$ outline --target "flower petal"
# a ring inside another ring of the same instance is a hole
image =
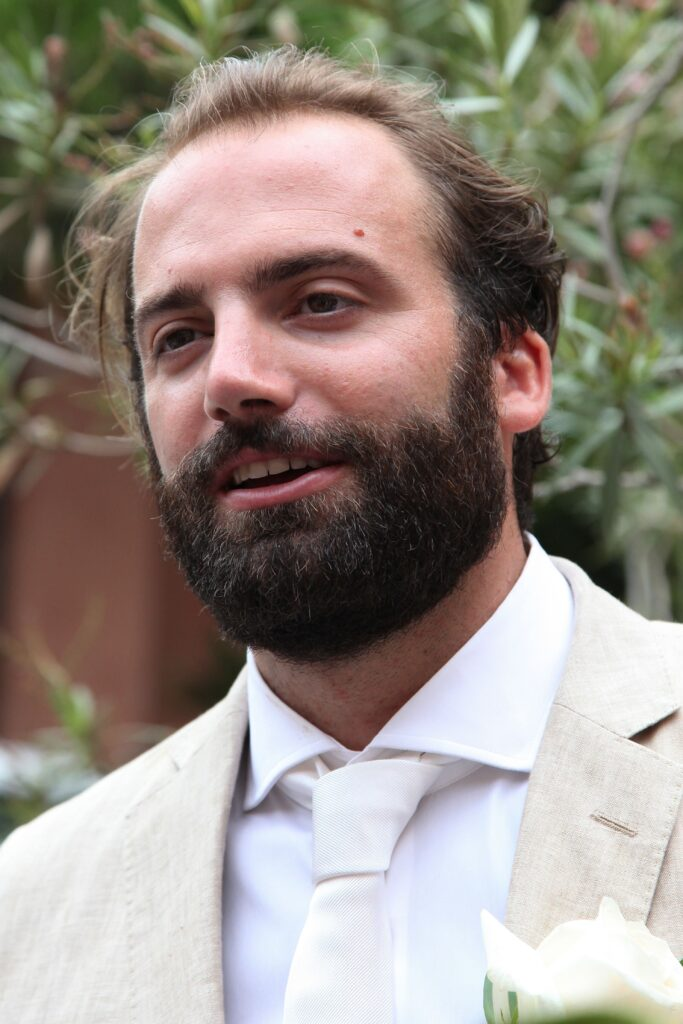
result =
[[[491,982],[495,1020],[507,1024],[512,1016],[509,997],[510,993],[516,995],[520,1020],[523,1024],[536,1018],[562,1011],[563,1007],[547,967],[533,949],[518,938],[487,912],[482,911],[482,928],[488,963],[487,975]]]

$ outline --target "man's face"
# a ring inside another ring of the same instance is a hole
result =
[[[495,542],[505,510],[504,466],[487,362],[457,335],[454,297],[429,241],[429,220],[423,186],[406,157],[382,128],[356,118],[310,116],[205,137],[182,151],[150,185],[138,226],[134,265],[135,308],[148,425],[158,464],[161,509],[170,540],[192,583],[231,636],[287,656],[310,659],[354,652],[412,620],[446,595]]]

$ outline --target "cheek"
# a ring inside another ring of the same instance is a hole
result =
[[[153,444],[163,473],[166,474],[174,470],[185,455],[203,441],[202,430],[209,422],[203,414],[203,404],[194,400],[185,392],[180,389],[165,389],[162,395],[160,388],[151,385],[147,389],[145,399],[146,416]]]
[[[457,359],[457,344],[453,329],[444,330],[444,317],[431,316],[420,310],[402,317],[400,324],[386,322],[362,339],[362,345],[333,350],[315,374],[319,393],[330,396],[339,413],[377,419],[394,419],[410,408],[440,412],[449,399],[452,372]]]
[[[376,417],[379,407],[382,403],[382,378],[381,369],[376,366],[372,359],[357,360],[348,359],[331,368],[320,377],[317,390],[319,395],[328,396],[328,404],[331,412],[344,416],[355,416],[362,419]]]

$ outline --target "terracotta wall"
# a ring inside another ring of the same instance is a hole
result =
[[[3,531],[2,631],[12,644],[24,644],[37,651],[42,644],[58,659],[74,667],[76,677],[89,685],[108,709],[111,724],[138,722],[181,724],[221,694],[223,670],[226,689],[235,668],[223,668],[213,622],[187,590],[174,565],[165,560],[153,503],[130,458],[81,456],[60,452],[48,456],[15,486],[6,502]],[[36,675],[10,658],[4,658],[0,678],[0,737],[27,737],[36,727],[55,723]],[[73,416],[72,405],[63,414]]]

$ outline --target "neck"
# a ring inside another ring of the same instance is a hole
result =
[[[487,558],[469,572],[459,587],[417,622],[406,629],[389,637],[369,651],[346,660],[320,664],[297,664],[285,661],[266,651],[256,652],[256,663],[263,677],[273,692],[301,716],[351,750],[362,750],[390,719],[474,634],[492,615],[512,588],[522,571],[526,558],[523,540],[514,515],[510,513],[507,517],[498,543]]]

